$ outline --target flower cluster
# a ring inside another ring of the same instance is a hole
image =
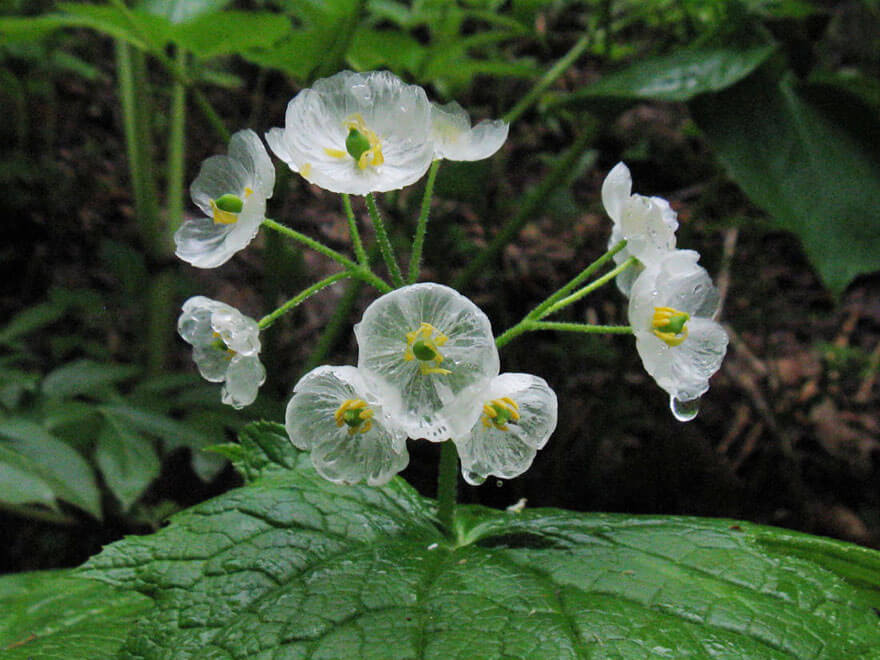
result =
[[[636,346],[646,370],[669,395],[671,409],[677,420],[687,421],[696,417],[700,398],[709,388],[709,379],[719,368],[726,352],[728,337],[722,326],[712,319],[719,307],[719,295],[705,269],[698,265],[699,254],[692,250],[676,250],[675,231],[678,225],[676,215],[666,200],[631,193],[632,183],[629,169],[621,162],[607,175],[602,187],[602,201],[614,224],[609,248],[626,239],[626,247],[614,256],[619,264],[634,256],[639,263],[617,276],[618,288],[629,297],[628,318],[636,339]]]
[[[472,128],[467,112],[454,102],[441,107],[429,101],[422,87],[407,84],[389,72],[356,73],[343,71],[299,92],[288,104],[285,127],[271,129],[265,137],[276,155],[307,180],[330,191],[362,195],[401,188],[421,178],[435,159],[478,160],[494,154],[507,138],[508,124],[499,120],[483,121]],[[231,137],[227,155],[208,157],[190,189],[192,199],[204,215],[187,219],[174,235],[177,257],[198,268],[215,268],[227,262],[236,253],[249,245],[263,223],[276,224],[266,219],[267,200],[272,197],[276,171],[260,138],[251,130],[241,130]],[[188,300],[179,321],[179,333],[193,346],[196,363],[204,377],[214,382],[225,381],[222,401],[238,407],[252,403],[265,375],[257,357],[259,345],[257,324],[219,302],[200,297]],[[244,336],[242,326],[225,334],[208,320],[220,307],[247,321],[247,337],[255,348],[241,351],[228,342]],[[238,372],[248,365],[254,380],[245,388]]]
[[[309,452],[317,472],[333,482],[352,483],[365,479],[369,484],[383,484],[407,465],[406,437],[440,442],[452,439],[459,452],[463,476],[470,484],[481,484],[490,474],[509,479],[526,471],[555,428],[557,416],[556,396],[543,379],[527,374],[499,374],[499,358],[488,317],[468,299],[448,287],[430,282],[403,287],[374,300],[354,329],[359,348],[358,367],[320,367],[306,374],[297,384],[286,411],[286,429],[294,445]]]

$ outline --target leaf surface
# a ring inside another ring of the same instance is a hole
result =
[[[45,660],[65,660],[79,658],[95,660],[115,657],[115,653],[121,646],[129,627],[138,616],[152,605],[150,599],[132,592],[120,590],[92,581],[70,576],[68,571],[41,571],[32,573],[14,574],[0,577],[0,653],[4,660],[28,660],[34,658]]]
[[[398,478],[382,489],[331,485],[315,473],[308,458],[288,445],[282,426],[264,423],[247,428],[240,450],[227,452],[244,469],[249,485],[174,516],[170,525],[153,536],[128,538],[110,546],[84,567],[87,575],[154,596],[157,606],[133,629],[121,655],[130,658],[612,658],[693,657],[726,658],[875,658],[880,639],[880,554],[864,548],[772,528],[720,520],[579,514],[546,508],[518,513],[461,506],[453,539],[444,536],[435,524],[433,502],[422,498]]]

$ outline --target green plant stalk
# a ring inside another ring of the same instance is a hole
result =
[[[438,471],[438,486],[437,490],[438,512],[438,519],[442,526],[450,533],[454,533],[454,524],[458,485],[458,456],[456,447],[451,439],[441,444],[441,454]]]
[[[321,290],[340,280],[354,277],[354,271],[340,271],[317,282],[304,290],[286,302],[274,311],[260,319],[258,326],[261,330],[269,327],[279,318],[284,314],[297,306]]]
[[[395,257],[393,247],[391,243],[383,220],[376,204],[374,195],[371,193],[366,194],[366,203],[375,231],[378,244],[383,258],[390,275],[394,288],[399,288],[403,286],[404,282],[401,271]]]
[[[496,339],[496,345],[499,349],[518,336],[530,331],[547,330],[585,333],[590,334],[632,334],[632,328],[628,326],[593,325],[568,322],[553,322],[525,319],[512,327]]]
[[[347,193],[343,193],[342,196],[344,208],[348,222],[350,236],[355,254],[358,261],[362,266],[369,267],[369,261],[363,245],[357,225],[357,221],[352,206],[350,197]]]
[[[29,506],[0,501],[0,510],[5,511],[14,515],[37,521],[63,525],[72,525],[77,523],[76,519],[59,512],[56,512],[51,510],[39,509]]]
[[[352,272],[352,276],[373,286],[382,293],[390,292],[392,288],[376,274],[329,247],[301,233],[266,217],[263,221],[263,226],[278,232],[298,242],[335,261]]]
[[[363,288],[364,282],[360,280],[350,281],[332,316],[326,325],[305,365],[303,373],[306,373],[323,363],[347,322]]]
[[[182,224],[184,207],[185,142],[186,104],[186,87],[181,81],[175,80],[172,85],[172,101],[168,149],[166,202],[168,226],[176,229]],[[181,72],[185,71],[187,55],[184,49],[178,47],[175,56],[176,64]],[[169,237],[168,245],[172,244]]]
[[[509,123],[514,122],[536,102],[542,93],[560,77],[586,50],[590,42],[590,35],[584,35],[573,45],[571,49],[550,68],[544,74],[526,95],[510,110],[503,116],[503,120]]]
[[[433,160],[429,170],[419,216],[413,242],[411,257],[408,271],[407,284],[414,284],[420,275],[422,255],[434,186],[441,159]]]
[[[597,270],[610,260],[618,253],[626,247],[627,241],[622,240],[589,265],[574,278],[527,314],[525,318],[530,319],[538,319],[542,318],[546,315],[544,312],[555,303],[568,295],[590,277]]]
[[[543,318],[579,300],[593,291],[599,288],[630,267],[638,263],[638,261],[635,257],[631,257],[621,264],[604,275],[572,294],[553,304],[543,311],[538,318]]]
[[[148,375],[157,376],[162,373],[167,365],[167,357],[169,353],[169,349],[174,337],[174,314],[176,283],[176,274],[174,268],[165,268],[151,277],[148,295],[147,357],[146,362]]]
[[[489,262],[514,238],[531,219],[552,192],[564,183],[571,169],[581,156],[585,148],[595,136],[594,127],[590,126],[585,128],[565,154],[544,179],[526,198],[520,205],[517,213],[510,218],[485,249],[460,272],[453,282],[453,289],[462,290],[476,274],[484,270]]]

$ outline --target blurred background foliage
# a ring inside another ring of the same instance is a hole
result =
[[[576,509],[744,517],[878,546],[880,537],[880,422],[876,384],[880,354],[880,212],[880,2],[786,0],[412,0],[157,0],[88,2],[0,1],[0,178],[8,232],[0,248],[3,278],[0,300],[0,522],[15,540],[0,553],[0,571],[76,564],[122,533],[153,530],[169,512],[236,485],[236,477],[207,446],[223,443],[249,418],[280,419],[293,382],[317,362],[351,363],[357,358],[350,326],[374,294],[355,283],[320,294],[264,333],[269,379],[256,405],[238,414],[220,405],[218,387],[199,381],[185,346],[173,334],[180,303],[197,292],[222,300],[257,318],[326,272],[330,264],[268,235],[215,272],[200,272],[174,260],[170,237],[190,208],[187,189],[204,157],[224,151],[230,131],[281,125],[286,102],[299,89],[342,68],[389,70],[427,88],[433,100],[459,100],[475,118],[503,117],[513,123],[508,145],[488,162],[444,164],[440,171],[422,279],[453,283],[487,311],[498,334],[604,251],[610,227],[597,196],[605,172],[622,158],[632,168],[636,191],[669,198],[680,217],[679,246],[699,249],[722,291],[733,346],[696,423],[676,424],[627,339],[544,334],[520,338],[503,351],[504,370],[539,373],[556,389],[561,405],[559,430],[524,478],[464,491],[465,498],[503,507],[518,500]],[[341,249],[346,249],[345,218],[335,197],[281,171],[270,214]],[[382,197],[402,254],[411,233],[421,192],[419,186]],[[609,289],[568,314],[569,320],[624,323],[626,301]],[[407,478],[425,493],[432,494],[437,447],[414,443]]]

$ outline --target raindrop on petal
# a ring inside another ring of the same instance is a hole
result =
[[[679,422],[687,422],[693,420],[698,414],[700,406],[700,398],[682,401],[674,397],[670,397],[670,408],[673,415]]]
[[[482,485],[486,481],[486,477],[475,472],[471,471],[467,471],[462,474],[466,482],[471,485],[476,486]]]

